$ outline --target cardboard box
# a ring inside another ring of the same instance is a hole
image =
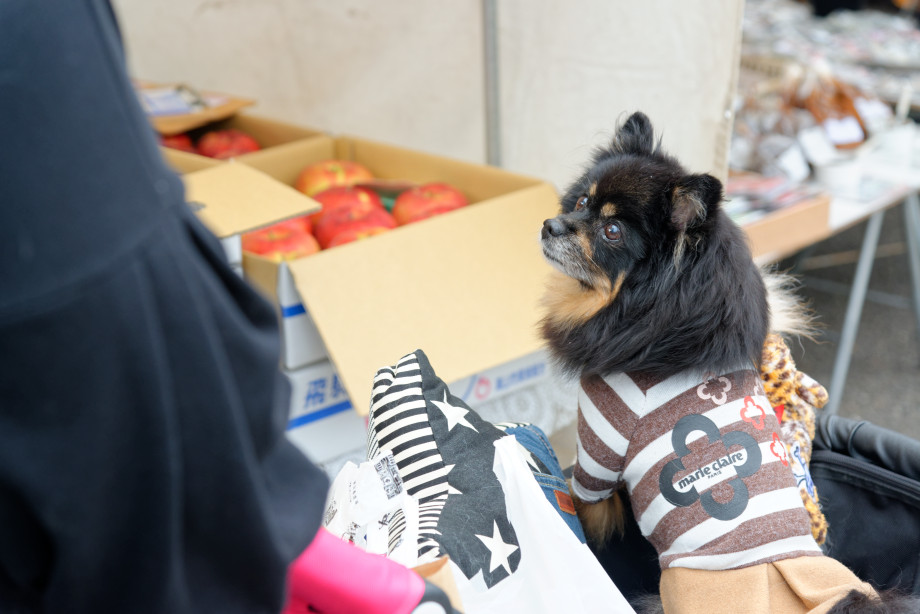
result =
[[[259,152],[255,152],[235,157],[239,160],[244,160],[248,157],[279,146],[297,142],[306,139],[320,138],[324,140],[329,139],[321,131],[247,113],[240,113],[230,117],[198,127],[189,133],[195,143],[203,134],[214,130],[235,129],[240,130],[252,136],[262,148]],[[186,152],[179,152],[188,156],[212,162],[212,158]]]
[[[242,272],[241,233],[256,230],[271,223],[314,212],[320,209],[319,203],[251,168],[235,162],[227,162],[182,176],[186,192],[186,199],[205,224],[221,241],[230,263],[238,272]]]
[[[163,115],[147,115],[154,129],[161,135],[168,136],[188,132],[195,143],[204,133],[215,130],[238,129],[252,136],[263,149],[323,135],[321,131],[239,111],[256,103],[252,100],[218,93],[189,90],[208,105],[202,110],[190,113]],[[168,163],[180,173],[191,172],[208,167],[218,161],[193,153],[163,148]],[[145,91],[171,90],[176,87],[185,87],[174,84],[159,84],[135,80],[135,86],[142,99]],[[167,155],[166,152],[175,152],[176,155]]]
[[[173,135],[189,131],[209,123],[231,117],[244,108],[255,104],[254,100],[213,92],[198,91],[181,84],[160,84],[135,80],[135,86],[144,105],[156,98],[145,100],[151,95],[157,92],[165,93],[183,90],[205,106],[199,110],[183,113],[177,113],[159,114],[152,109],[148,109],[148,117],[155,130],[162,135]]]
[[[480,373],[475,374],[449,384],[452,394],[460,398],[474,409],[479,405],[525,389],[545,379],[550,373],[549,356],[545,349],[537,351]]]
[[[777,261],[830,236],[828,221],[831,197],[826,193],[786,207],[742,227],[748,236],[755,261],[761,264]]]
[[[466,208],[364,240],[279,265],[254,255],[244,254],[244,268],[248,277],[279,302],[285,346],[285,366],[292,369],[328,357],[359,414],[367,414],[372,381],[377,369],[420,347],[427,353],[444,381],[455,382],[539,351],[544,346],[538,334],[539,302],[549,266],[544,262],[538,242],[543,220],[558,213],[558,197],[552,186],[539,180],[480,165],[476,165],[355,138],[341,137],[296,142],[248,155],[244,163],[290,185],[306,164],[333,158],[354,160],[365,165],[379,178],[417,182],[447,181],[465,192],[471,204]]]
[[[175,171],[180,174],[183,174],[207,169],[223,163],[223,161],[214,159],[167,147],[160,147],[160,150],[166,163]]]

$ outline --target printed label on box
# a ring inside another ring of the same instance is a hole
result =
[[[547,357],[543,351],[525,356],[484,372],[459,380],[451,385],[451,390],[462,399],[469,403],[478,403],[494,399],[506,394],[534,384],[548,374]]]
[[[366,419],[355,412],[340,379],[328,360],[298,370],[285,372],[291,383],[291,412],[287,427],[288,438],[292,441],[309,457],[317,463],[321,463],[355,450],[363,449],[366,444]]]
[[[293,399],[292,415],[288,424],[289,429],[313,422],[334,414],[352,409],[352,404],[337,374],[330,368],[329,372],[317,371],[315,376],[305,382],[305,390],[301,387],[301,394]]]

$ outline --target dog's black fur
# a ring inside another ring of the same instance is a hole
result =
[[[559,364],[572,375],[646,371],[665,377],[697,366],[717,372],[744,364],[759,364],[769,318],[764,280],[753,262],[742,231],[727,218],[720,205],[723,198],[722,184],[710,174],[690,174],[655,142],[650,121],[643,113],[635,113],[621,126],[608,147],[598,150],[586,172],[570,186],[562,199],[562,214],[544,223],[542,236],[544,254],[561,272],[578,279],[581,292],[611,287],[609,300],[597,299],[601,307],[588,318],[566,318],[550,312],[542,323],[543,334]],[[610,222],[619,225],[621,238],[612,243],[603,232]],[[604,204],[612,204],[616,210],[612,217],[602,215]],[[591,254],[580,248],[579,240],[588,243]],[[625,275],[616,289],[618,276]],[[560,289],[549,288],[549,296]]]
[[[753,262],[744,234],[722,211],[723,189],[719,180],[708,174],[690,174],[672,157],[663,152],[647,116],[636,112],[619,127],[610,145],[595,152],[591,164],[563,195],[561,214],[544,222],[542,241],[544,256],[560,272],[548,288],[542,332],[554,359],[570,374],[580,376],[621,372],[642,372],[667,377],[692,368],[721,373],[744,366],[759,367],[763,343],[771,325],[764,275]],[[885,614],[920,611],[917,600],[888,592],[875,599],[853,591],[830,609],[838,614],[865,612]],[[575,501],[589,536],[589,524],[611,524],[616,514],[600,504],[584,506]]]
[[[894,591],[881,591],[878,598],[873,598],[854,590],[829,609],[827,614],[917,614],[920,610],[920,599]]]

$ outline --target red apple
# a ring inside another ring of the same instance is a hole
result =
[[[310,215],[304,215],[292,219],[291,221],[299,224],[305,232],[309,234],[313,234],[313,223]]]
[[[319,244],[314,236],[305,231],[302,218],[294,218],[260,230],[243,234],[242,239],[242,250],[263,256],[276,262],[284,260],[291,260],[310,255],[321,250]]]
[[[162,146],[192,153],[198,153],[190,137],[187,133],[179,133],[181,134],[169,135],[160,136],[160,143]]]
[[[236,129],[226,129],[224,130],[217,130],[205,133],[198,141],[198,153],[205,156],[218,159],[225,159],[260,150],[260,145],[253,137],[246,133]]]
[[[392,212],[394,217],[399,225],[417,222],[421,220],[466,206],[468,202],[465,196],[457,189],[445,183],[428,183],[403,192],[396,198]]]
[[[344,186],[339,186],[320,192],[312,197],[323,206],[319,212],[312,213],[309,217],[314,227],[318,225],[319,221],[328,213],[339,208],[356,206],[366,204],[380,209],[384,209],[383,203],[379,196],[374,192],[365,188]]]
[[[350,227],[335,235],[327,246],[327,249],[355,241],[372,237],[390,230],[390,227],[374,226],[369,226],[363,222]]]
[[[295,183],[295,188],[309,196],[313,196],[327,189],[339,186],[350,186],[360,182],[372,180],[373,176],[367,168],[356,162],[345,160],[328,160],[307,166],[302,170]]]
[[[377,227],[389,229],[397,227],[396,221],[384,208],[377,208],[366,203],[361,203],[350,207],[341,207],[324,216],[316,226],[315,235],[320,244],[324,248],[328,247],[338,235],[355,227]]]

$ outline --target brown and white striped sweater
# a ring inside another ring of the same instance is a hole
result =
[[[809,520],[790,468],[777,419],[764,393],[759,375],[753,369],[741,369],[719,376],[687,372],[665,379],[623,374],[583,378],[579,392],[578,453],[572,486],[575,494],[588,503],[608,498],[620,481],[625,481],[639,528],[658,551],[661,568],[678,567],[713,570],[733,569],[793,557],[822,554],[811,534]]]

